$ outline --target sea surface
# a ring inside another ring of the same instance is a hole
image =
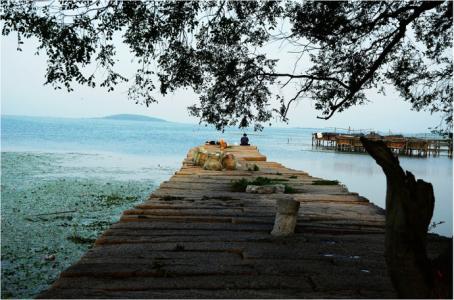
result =
[[[202,125],[198,125],[153,121],[134,121],[102,119],[81,119],[1,116],[1,156],[2,298],[32,298],[52,283],[61,271],[79,259],[84,252],[91,247],[93,240],[112,223],[118,221],[122,211],[146,199],[151,192],[178,169],[189,148],[207,141],[223,138],[230,144],[237,143],[244,131],[229,129],[223,133]],[[356,192],[384,208],[386,188],[385,177],[381,169],[368,154],[353,154],[314,149],[311,144],[311,134],[325,129],[307,128],[266,128],[261,132],[247,131],[251,144],[256,145],[269,161],[277,161],[291,168],[305,171],[314,176],[339,181],[351,191]],[[430,231],[446,236],[452,236],[453,170],[452,159],[445,156],[424,158],[399,157],[402,167],[412,172],[416,177],[432,183],[434,188],[436,203],[432,221],[437,224]]]

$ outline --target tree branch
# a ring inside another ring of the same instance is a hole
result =
[[[336,78],[330,77],[321,77],[303,74],[296,75],[292,74],[284,73],[261,73],[257,75],[259,75],[273,77],[289,77],[292,79],[296,79],[301,78],[313,80],[328,81],[333,81],[337,83],[345,88],[349,89],[349,86],[344,83],[340,80]]]
[[[359,91],[362,87],[374,74],[384,61],[386,57],[400,41],[405,35],[406,27],[423,13],[436,7],[442,4],[444,2],[432,1],[426,1],[420,6],[419,6],[409,18],[405,20],[400,22],[399,29],[397,33],[391,41],[385,48],[377,59],[372,65],[367,73],[363,76],[361,80],[352,86],[347,88],[351,91],[343,100],[336,104],[331,106],[330,109],[331,111],[328,116],[324,117],[319,116],[316,118],[327,120],[331,118],[338,109],[348,101],[352,99]]]

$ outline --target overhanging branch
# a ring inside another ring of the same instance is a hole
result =
[[[444,2],[434,1],[424,1],[422,5],[418,7],[410,17],[405,20],[400,22],[397,33],[391,41],[385,48],[369,69],[369,71],[364,75],[360,81],[349,87],[346,88],[350,90],[350,92],[343,100],[336,104],[331,106],[330,109],[331,110],[328,116],[323,117],[319,116],[316,118],[327,120],[331,118],[338,109],[348,101],[349,101],[360,91],[363,86],[374,74],[377,70],[383,63],[387,56],[402,39],[405,35],[406,27],[423,13],[436,7],[442,4]]]
[[[321,81],[332,81],[337,83],[343,87],[348,89],[350,87],[349,86],[345,84],[345,83],[338,79],[333,77],[322,77],[304,74],[297,74],[299,75],[284,73],[261,73],[258,75],[273,77],[288,77],[291,79],[307,79]]]

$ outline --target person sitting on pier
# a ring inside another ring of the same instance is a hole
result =
[[[249,140],[247,136],[248,135],[244,133],[242,138],[241,139],[240,145],[243,146],[249,146]]]

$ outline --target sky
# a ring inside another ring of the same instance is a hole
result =
[[[198,123],[198,119],[190,116],[186,108],[198,101],[198,96],[190,90],[179,90],[174,93],[163,96],[156,94],[160,102],[149,107],[136,104],[127,97],[127,84],[118,86],[112,93],[103,88],[91,88],[76,85],[74,91],[69,93],[64,90],[54,90],[52,86],[45,85],[46,57],[43,51],[39,56],[35,55],[37,43],[35,39],[25,40],[21,51],[17,51],[17,37],[13,34],[6,37],[1,36],[1,114],[8,115],[42,116],[51,117],[99,117],[115,114],[139,114],[161,118],[171,121],[186,123]],[[303,100],[292,107],[288,115],[290,120],[288,124],[283,123],[276,120],[271,123],[276,127],[304,127],[321,128],[330,127],[360,129],[372,129],[385,132],[402,133],[407,132],[416,133],[427,132],[428,128],[436,126],[440,121],[440,117],[426,112],[416,112],[411,110],[410,104],[404,101],[392,87],[387,87],[385,96],[372,91],[365,92],[371,103],[353,107],[344,112],[335,114],[330,120],[323,120],[317,119],[318,112],[314,108],[314,103],[309,100]],[[118,50],[118,60],[116,68],[120,73],[132,75],[134,70],[134,63],[127,47],[121,45]],[[269,44],[268,50],[272,56],[280,59],[279,65],[284,68],[293,66],[294,59],[287,48]],[[289,91],[281,91],[285,96]]]

